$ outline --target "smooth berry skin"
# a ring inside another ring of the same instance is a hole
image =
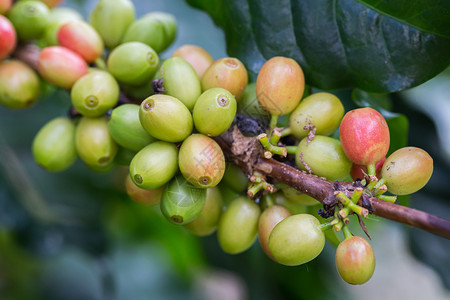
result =
[[[280,222],[286,218],[292,215],[290,211],[286,208],[280,205],[274,205],[264,210],[259,219],[258,228],[258,235],[261,246],[263,250],[270,258],[274,260],[273,256],[269,249],[269,237],[274,227]]]
[[[256,93],[259,105],[266,111],[273,115],[283,115],[288,114],[296,108],[300,101],[303,95],[305,84],[305,80],[303,72],[301,68],[295,60],[284,57],[273,57],[264,63],[258,75],[256,83]]]
[[[348,283],[356,285],[363,284],[369,280],[372,276],[375,268],[375,258],[373,250],[370,244],[363,238],[358,236],[354,236],[347,239],[340,243],[336,251],[336,267],[342,279]]]
[[[92,26],[87,23],[80,20],[81,21],[71,21],[67,23],[62,25],[58,31],[57,36],[59,44],[60,45],[70,49],[78,54],[85,59],[87,63],[92,63],[103,54],[104,48],[103,42],[99,34],[95,30]]]
[[[12,6],[12,0],[0,0],[0,15],[6,15],[8,13]]]
[[[0,14],[0,61],[7,57],[11,54],[15,47],[17,42],[17,38],[15,30],[12,24],[7,18]]]
[[[184,59],[192,65],[197,74],[199,79],[201,79],[206,71],[209,67],[214,61],[211,55],[204,49],[198,46],[192,45],[183,45],[175,51],[172,56],[175,57],[180,57]]]
[[[43,48],[38,60],[38,71],[43,78],[49,82],[59,87],[70,89],[76,81],[88,72],[88,66],[81,56],[70,50],[64,47],[58,46]]]
[[[340,138],[343,150],[348,158],[354,163],[361,165],[367,165],[374,164],[386,156],[390,145],[390,138],[389,129],[386,121],[378,111],[368,107],[366,108],[361,108],[350,111],[345,115],[341,122],[340,129]]]
[[[404,147],[394,152],[386,159],[381,172],[381,176],[384,180],[389,192],[398,195],[405,195],[413,193],[424,187],[429,180],[433,172],[433,160],[427,152],[419,148],[413,147]]]

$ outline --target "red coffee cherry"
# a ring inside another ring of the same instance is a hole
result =
[[[386,121],[378,111],[368,107],[366,108],[361,108],[350,111],[345,115],[341,122],[340,129],[340,138],[343,149],[348,158],[354,163],[362,165],[367,165],[374,164],[387,155],[390,143],[390,138],[389,129]]]
[[[15,30],[12,24],[7,18],[0,14],[0,61],[7,57],[11,54],[15,47],[16,46],[17,38]]]

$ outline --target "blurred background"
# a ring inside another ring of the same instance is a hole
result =
[[[38,130],[52,118],[66,115],[70,107],[70,97],[67,92],[45,85],[39,102],[31,108],[18,111],[0,107],[0,299],[227,299],[450,299],[450,241],[425,232],[371,216],[368,225],[377,262],[375,272],[371,280],[363,286],[351,286],[341,280],[335,268],[335,246],[328,242],[320,256],[311,262],[297,267],[287,267],[276,264],[265,255],[257,242],[246,252],[236,255],[225,254],[219,247],[215,234],[205,238],[197,238],[182,228],[166,221],[157,207],[153,208],[132,202],[124,191],[123,182],[128,170],[119,167],[106,174],[93,173],[79,160],[68,170],[61,173],[49,173],[39,168],[34,162],[31,152],[31,143]],[[421,191],[402,201],[414,207],[446,218],[450,217],[450,114],[450,72],[447,71],[421,86],[391,96],[390,109],[407,117],[408,145],[421,147],[430,153],[434,160],[435,171],[429,184]],[[206,13],[193,9],[182,0],[134,0],[137,17],[152,11],[165,11],[174,15],[178,23],[178,35],[173,45],[162,54],[162,58],[169,58],[176,48],[187,43],[202,46],[216,59],[226,56],[224,33],[214,24]],[[74,8],[87,19],[97,0],[65,0],[63,6]],[[351,91],[335,92],[348,107],[352,105]],[[356,233],[363,235],[362,231],[354,227]]]

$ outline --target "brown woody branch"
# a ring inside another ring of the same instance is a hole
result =
[[[228,157],[241,167],[248,174],[257,171],[280,182],[287,184],[325,204],[331,204],[336,202],[333,183],[318,177],[304,173],[288,165],[273,159],[265,159],[260,157],[261,147],[255,138],[251,138],[243,136],[235,125],[227,132],[216,139]],[[370,206],[374,215],[419,228],[450,239],[450,221],[422,211],[391,203],[375,198],[369,198]],[[343,183],[344,186],[349,183]]]
[[[280,182],[287,184],[325,204],[329,204],[336,203],[336,199],[334,194],[335,190],[332,182],[323,179],[310,174],[306,174],[294,168],[273,159],[263,159],[262,156],[263,149],[257,139],[243,136],[237,127],[233,126],[225,133],[216,139],[228,157],[234,161],[246,174],[251,175],[253,171],[257,171]],[[375,198],[369,198],[369,205],[374,215],[419,228],[450,239],[450,220],[445,219],[414,209],[394,204]],[[37,61],[41,50],[36,46],[32,44],[18,46],[13,56],[29,65],[37,71]],[[121,102],[130,102],[124,94],[121,94]]]

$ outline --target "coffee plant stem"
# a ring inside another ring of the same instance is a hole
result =
[[[229,158],[233,160],[245,173],[251,174],[255,171],[259,171],[264,175],[272,178],[277,181],[287,184],[306,194],[327,205],[336,205],[337,201],[335,194],[336,189],[336,184],[313,175],[307,174],[292,167],[284,163],[271,159],[265,159],[260,156],[263,152],[261,145],[257,139],[243,136],[236,126],[231,126],[228,131],[215,139]],[[370,209],[371,213],[377,216],[422,229],[444,237],[450,240],[450,220],[439,217],[422,211],[392,203],[372,197],[367,205]],[[37,71],[37,61],[41,50],[36,46],[31,44],[26,44],[17,48],[12,56],[22,61]],[[339,186],[352,185],[352,182],[340,182]],[[274,118],[276,116],[272,116],[271,124]],[[283,137],[286,132],[285,130],[282,134]]]

